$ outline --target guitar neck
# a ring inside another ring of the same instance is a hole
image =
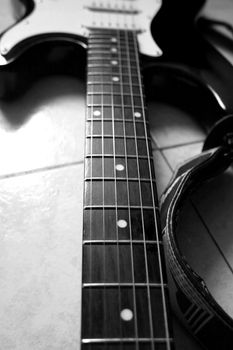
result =
[[[158,205],[148,122],[146,116],[137,42],[135,32],[125,30],[95,30],[90,32],[88,47],[86,142],[85,171],[83,253],[82,308],[82,349],[95,350],[106,349],[169,350],[173,348],[173,340],[171,334],[168,307],[167,285],[159,220]]]

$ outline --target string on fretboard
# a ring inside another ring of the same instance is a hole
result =
[[[104,349],[171,350],[173,343],[171,335],[167,299],[167,288],[161,238],[158,221],[158,206],[150,140],[145,110],[136,35],[133,31],[96,30],[90,32],[88,50],[86,143],[85,170],[84,217],[83,252],[82,333],[82,349],[89,350]]]

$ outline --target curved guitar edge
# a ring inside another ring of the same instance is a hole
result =
[[[169,56],[175,59],[180,58],[188,57],[192,60],[196,60],[199,53],[195,51],[196,35],[194,31],[195,18],[205,4],[206,0],[201,0],[189,2],[184,0],[180,0],[173,2],[169,0],[163,0],[162,6],[156,17],[154,19],[151,26],[152,34],[159,46],[162,47],[164,54]],[[194,51],[196,57],[192,57]]]
[[[86,59],[85,41],[80,38],[56,34],[56,35],[39,36],[30,40],[23,42],[17,49],[17,54],[8,60],[0,58],[0,98],[5,99],[10,99],[22,94],[28,86],[29,86],[37,79],[44,76],[58,74],[62,74],[80,77],[84,79],[85,75]]]
[[[180,109],[187,111],[189,115],[191,115],[198,120],[198,122],[203,129],[208,132],[214,123],[226,115],[226,111],[222,103],[221,98],[213,88],[207,84],[201,76],[199,76],[195,69],[191,68],[184,64],[174,63],[168,63],[159,61],[161,62],[145,64],[143,72],[147,98],[152,101],[158,100],[167,104],[171,104],[178,107]]]
[[[232,162],[232,149],[222,146],[217,148],[209,150],[183,164],[176,172],[170,184],[161,199],[161,212],[162,228],[164,236],[164,243],[168,265],[172,278],[171,278],[175,293],[172,298],[175,303],[175,308],[178,312],[179,317],[188,329],[195,337],[206,349],[217,350],[221,348],[225,350],[230,350],[233,342],[233,320],[221,307],[214,299],[209,292],[202,278],[194,272],[179,250],[176,238],[176,225],[179,210],[183,202],[194,188],[204,181],[224,171]]]

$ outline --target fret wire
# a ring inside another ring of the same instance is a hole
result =
[[[123,124],[123,122],[132,123],[130,124],[140,125],[140,124],[144,126],[144,123],[142,121],[134,121],[131,119],[127,119],[127,117],[124,121],[121,119],[117,118],[113,121],[119,122]],[[100,119],[102,118],[90,118],[86,120],[87,122],[91,121],[96,122],[110,122],[110,119],[108,118]],[[147,139],[151,140],[151,136],[149,135],[145,135],[147,136],[137,136],[137,138],[142,139]],[[109,134],[106,134],[105,133],[106,137],[109,137],[113,135]],[[132,138],[132,136],[131,135],[127,135],[126,138]],[[148,126],[149,124],[147,121],[145,124]],[[117,135],[118,138],[122,136],[121,135]]]
[[[98,66],[104,65],[109,67],[109,63],[104,63],[102,64],[99,62],[104,61],[110,61],[108,60],[119,58],[119,54],[118,56],[117,53],[114,53],[110,54],[109,52],[105,54],[107,55],[99,55],[99,56],[95,54],[93,57],[88,57],[88,67],[92,67],[97,65]],[[127,57],[124,55],[122,55],[121,57],[126,63],[127,61]],[[132,59],[131,59],[130,63],[136,63],[136,61]],[[96,64],[92,62],[97,62]]]
[[[117,177],[116,179],[113,177],[86,177],[84,181],[88,181],[86,182],[93,181],[103,181],[101,180],[112,181],[114,178],[117,181],[121,182],[129,180],[129,181],[136,182],[140,180],[142,182],[146,182],[153,181],[151,182],[156,183],[156,181],[155,179],[143,178],[135,178],[127,177],[129,178]]]
[[[89,292],[89,302],[88,309],[89,317],[90,321],[88,325],[90,330],[90,334],[92,334],[92,330],[93,322],[91,316],[92,295],[92,294],[93,293]],[[92,281],[92,267],[91,269],[92,263],[92,258],[91,249],[89,259],[90,259],[89,276],[89,280]],[[92,231],[93,227],[92,220],[92,210],[90,210],[90,238],[92,238]],[[92,181],[90,184],[90,201],[92,207]],[[91,138],[90,146],[91,152],[91,156],[93,153],[93,141]],[[93,163],[91,158],[91,175],[93,174],[92,163]],[[87,70],[87,81],[89,78],[89,70]],[[93,106],[91,106],[91,115],[93,115]],[[91,130],[93,133],[93,121],[91,124]],[[87,102],[88,104],[88,96],[86,96]],[[88,43],[88,52],[89,50],[89,41]],[[86,128],[86,132],[87,134],[87,130]],[[89,51],[87,54],[88,55]]]
[[[105,49],[109,49],[109,45],[108,44],[104,45],[99,43],[95,44],[90,44],[90,46],[89,46],[92,50],[99,49],[100,47],[104,49],[107,48]],[[134,53],[134,51],[132,47],[130,47],[129,52]],[[125,49],[126,47],[126,45],[124,45],[121,47]]]
[[[135,285],[134,268],[134,259],[133,254],[132,235],[131,218],[130,201],[129,188],[128,179],[127,181],[127,191],[128,211],[129,231],[131,244],[130,242],[131,267],[132,279],[133,301],[133,305],[134,311],[133,309],[135,335],[137,339],[138,337],[138,325],[137,318],[136,297]],[[126,178],[128,176],[127,151],[126,138],[124,139],[125,161]],[[122,75],[123,77],[122,71],[121,64],[119,69],[120,79],[120,85],[122,98],[121,99],[123,104],[123,90],[122,81],[123,83]],[[120,53],[119,58],[119,62],[121,62],[121,53],[122,55],[121,43],[119,40],[119,30],[118,33],[118,42],[117,40],[118,52]],[[125,115],[124,108],[122,108],[123,120],[123,130],[124,136],[126,136],[125,123]],[[136,350],[139,350],[139,345],[137,341],[136,344]]]
[[[96,121],[96,122],[100,121],[99,122],[103,120],[104,121],[108,122],[111,120],[108,118],[100,118],[97,117],[93,118],[87,118],[86,122],[92,121]],[[122,117],[121,119],[116,117],[115,119],[114,117],[114,121],[119,122],[117,121],[122,122],[123,122]],[[143,124],[144,126],[144,122],[140,120],[136,120],[135,123],[138,124]],[[131,119],[124,118],[126,119],[123,121],[133,123],[133,120]],[[150,126],[148,121],[145,121],[146,125]],[[148,137],[151,139],[150,134]]]
[[[95,72],[97,73],[93,72],[89,72],[88,75],[89,76],[95,75],[100,76],[104,76],[102,75],[107,76],[111,74],[107,72]],[[124,76],[128,77],[132,76],[130,77],[134,77],[138,78],[138,75],[136,74],[131,74],[131,75],[124,73]],[[115,72],[114,74],[116,74]]]
[[[153,331],[152,322],[151,307],[150,292],[148,284],[149,280],[148,275],[148,265],[146,247],[145,243],[144,244],[145,265],[146,271],[146,280],[147,286],[148,306],[149,318],[150,330],[151,338],[153,338]],[[142,221],[143,224],[142,227],[143,238],[145,242],[145,239],[144,218],[142,203],[141,183],[139,181],[139,190],[140,202],[141,206],[140,206]],[[137,163],[137,167],[138,177],[140,176],[139,169],[138,152],[138,148],[136,136],[136,126],[134,121],[135,142],[136,153]],[[131,95],[131,99],[133,107],[133,116],[135,112],[134,104],[132,87],[130,84]],[[135,56],[137,60],[137,58],[138,53],[134,46]],[[151,346],[152,350],[156,350],[154,348],[153,342],[151,342]],[[126,37],[127,43],[130,41],[126,32]],[[128,68],[129,75],[131,75],[130,65]],[[140,83],[140,78],[140,74],[142,74],[138,71],[138,77]],[[132,77],[130,77],[130,82],[132,81]],[[127,50],[128,56],[129,58],[129,53]],[[134,40],[134,44],[135,46],[135,42]],[[140,88],[141,94],[142,92]]]
[[[103,213],[102,217],[103,225],[104,247],[103,254],[103,267],[104,271],[103,276],[104,282],[106,279],[106,256],[105,251],[106,253],[105,244],[106,237],[105,226],[105,210],[104,206],[105,200],[105,196],[104,179],[102,182],[103,203]],[[101,122],[102,140],[102,158],[101,156],[102,162],[102,174],[104,178],[104,125],[103,118]],[[103,301],[104,309],[104,317],[103,324],[104,334],[106,334],[106,296],[105,285],[104,287],[104,303]],[[103,103],[103,94],[101,94],[101,118],[103,115],[104,108]],[[101,85],[103,91],[103,82]],[[89,64],[88,67],[90,67]]]
[[[116,160],[116,156],[115,158],[116,153],[115,148],[115,125],[114,121],[115,121],[114,109],[113,88],[113,82],[111,79],[111,89],[112,113],[112,121],[113,141],[113,147],[114,167],[114,175],[115,179],[114,184],[115,197],[115,201],[116,209],[115,207],[116,227],[116,235],[117,241],[116,239],[117,249],[117,267],[118,283],[120,280],[120,261],[119,242],[119,229],[117,224],[118,218],[118,214],[117,209],[118,205],[117,194],[116,171],[116,166],[115,168]],[[118,287],[118,298],[119,308],[118,310],[120,315],[122,307],[122,302],[120,284]],[[122,339],[122,323],[120,320],[120,333]],[[120,344],[120,348],[123,349],[123,346],[121,341]]]
[[[112,68],[108,63],[104,64],[106,63],[88,63],[87,66],[89,68],[103,68],[103,72],[106,68]],[[114,67],[116,68],[127,68],[128,62],[125,64],[118,64],[118,65]],[[113,74],[117,74],[117,72],[113,72]],[[130,60],[129,63],[132,63]],[[106,73],[110,74],[107,72],[106,72]],[[136,73],[135,76],[137,76]]]
[[[166,338],[169,339],[170,337],[169,330],[168,326],[167,311],[164,288],[161,286],[162,299],[163,303],[163,307],[165,326],[165,330]],[[159,240],[157,228],[157,224],[156,226],[157,220],[155,203],[154,192],[154,187],[152,181],[151,183],[151,189],[154,212],[155,223],[156,227],[155,226],[156,237],[159,242]],[[160,274],[160,278],[162,283],[162,285],[164,280],[163,275],[162,269],[161,254],[160,245],[157,245],[158,258],[159,264]],[[137,69],[139,77],[139,80],[141,92],[142,94],[143,92],[140,73],[140,66],[139,57],[136,53],[135,57],[136,57],[137,64]],[[152,178],[151,162],[150,162],[148,158],[150,177]],[[169,343],[167,339],[167,350],[171,350],[170,341]],[[134,34],[133,39],[136,46],[137,44],[137,39],[135,35]],[[149,153],[149,146],[148,141],[146,141],[147,151],[148,155]],[[143,115],[143,119],[145,120],[146,119],[144,110],[142,107]],[[147,131],[146,124],[144,128],[145,130],[145,135],[147,135]],[[144,106],[144,101],[145,100],[141,99],[142,106]],[[150,316],[152,321],[152,314],[150,309]]]
[[[99,134],[95,134],[91,135],[89,133],[86,137],[86,139],[98,139],[102,138]],[[135,139],[135,136],[127,136],[125,137],[121,135],[117,135],[116,139],[125,139],[123,140],[131,139]],[[140,138],[138,135],[137,139],[144,140],[146,141],[147,139],[150,140],[152,139],[149,137],[145,138],[147,137],[140,136]],[[105,137],[105,139],[109,138],[113,138],[111,134],[105,134],[103,138],[104,139]]]
[[[115,243],[122,244],[128,244],[132,243],[132,245],[139,244],[144,244],[144,242],[148,244],[162,244],[162,241],[152,240],[125,240],[127,239],[121,240],[116,240],[110,239],[112,240],[106,240],[96,239],[94,240],[84,240],[83,243],[84,245],[93,244],[102,244],[104,243],[109,245],[110,244],[117,244]]]
[[[104,95],[108,95],[111,93],[107,92],[103,92],[103,91],[101,92],[88,92],[87,95],[89,96]],[[114,93],[113,96],[121,96],[121,94],[119,93]],[[134,96],[137,97],[141,97],[141,94],[138,94],[134,93]],[[124,93],[124,96],[132,96],[128,93]],[[114,105],[115,107],[115,104]]]
[[[94,104],[87,104],[87,107],[94,107],[99,108],[100,106],[100,104],[96,103],[92,103]],[[131,108],[134,106],[126,104],[124,105],[123,106],[123,107],[127,108]],[[122,107],[122,105],[118,104],[114,104],[115,107]],[[140,108],[141,110],[142,106],[140,105],[136,105],[135,107]],[[111,104],[107,104],[104,106],[108,107],[111,107]]]
[[[103,285],[110,288],[113,287],[132,287],[132,283],[83,283],[82,287],[85,288],[90,288],[103,287]],[[152,288],[157,288],[161,287],[161,283],[149,283],[149,286]],[[135,283],[134,286],[139,288],[147,286],[147,284],[145,283]],[[162,285],[165,287],[168,287],[168,285],[166,284]]]
[[[118,30],[114,29],[112,32],[112,33],[108,30],[105,31],[105,28],[103,31],[98,34],[100,35],[96,34],[97,33],[91,35],[90,39],[90,43],[91,45],[94,41],[95,44],[100,44],[100,46],[106,45],[106,39],[112,39],[110,38],[116,34],[116,31],[119,32],[119,28]],[[126,33],[122,31],[121,35],[119,36],[118,40],[124,39],[124,34]],[[133,44],[130,44],[131,48]],[[126,31],[127,33],[127,30]]]
[[[101,54],[109,54],[109,48],[105,50],[99,49],[101,50],[94,49],[90,49],[89,52],[91,54],[98,54],[96,55]]]
[[[98,82],[94,82],[94,81],[92,82],[87,82],[87,85],[100,85],[100,83]],[[111,82],[106,82],[103,84],[108,85],[110,86],[113,85],[112,82],[111,80]],[[135,87],[139,87],[139,84],[133,83],[132,82],[132,86]],[[130,85],[124,82],[122,82],[122,86],[125,86]]]
[[[92,263],[92,253],[91,255],[92,250],[90,248],[90,253],[89,260],[90,258],[89,276],[89,280],[92,281],[92,267],[91,269]],[[91,315],[92,295],[92,294],[93,293],[89,292],[89,300],[90,300],[88,309],[89,315],[90,317]],[[92,220],[92,210],[90,210],[90,238],[92,238],[92,227],[93,229]],[[92,182],[91,180],[90,187],[90,202],[92,205]],[[93,318],[89,317],[90,321],[90,334],[92,334],[92,328],[93,324],[92,319]],[[91,154],[93,154],[93,140],[91,137]],[[93,134],[93,127],[94,123],[92,121],[91,126],[91,130]],[[91,161],[91,175],[93,174],[92,163],[92,158]],[[91,106],[91,115],[93,115],[93,106]],[[86,128],[86,132],[87,134],[87,130]],[[89,71],[88,74],[89,76]],[[88,97],[87,98],[88,100]]]
[[[97,108],[101,106],[97,103],[89,104],[88,102],[87,107],[92,107],[90,106],[94,107],[98,107]],[[123,107],[127,108],[131,108],[134,106],[125,104],[124,103]],[[114,104],[115,107],[122,107],[122,105],[120,104]],[[139,105],[135,107],[140,108],[142,108],[141,104],[139,107]],[[107,104],[104,106],[109,106],[107,107],[111,106],[111,104]]]
[[[95,45],[96,44],[100,44],[100,46],[106,45],[106,39],[111,39],[112,36],[115,35],[116,31],[119,32],[119,29],[117,30],[112,31],[112,33],[110,32],[107,33],[108,30],[104,30],[98,35],[94,34],[94,35],[92,34],[90,38],[90,44],[92,45],[93,41]],[[124,39],[124,36],[125,32],[122,32],[122,35],[119,36],[118,40],[123,41],[120,39]],[[131,48],[134,45],[130,43]]]
[[[173,338],[148,338],[144,337],[146,338],[122,338],[124,339],[116,338],[109,338],[103,339],[105,338],[100,338],[92,339],[94,338],[88,339],[82,339],[82,343],[88,344],[89,343],[116,343],[122,341],[122,340],[127,343],[135,342],[135,341],[143,343],[147,343],[152,341],[155,343],[161,343],[168,342],[172,343],[174,342]]]
[[[86,154],[85,159],[93,158],[97,158],[101,157],[101,154],[93,154],[91,157],[91,155],[87,155]],[[126,156],[122,154],[123,155],[115,155],[115,158],[123,158]],[[104,157],[108,158],[114,156],[111,154],[104,154]],[[135,159],[135,155],[127,155],[127,158]],[[142,155],[137,158],[142,159],[148,159],[148,157],[146,156],[142,156]],[[153,160],[153,156],[149,156],[151,160]]]
[[[140,206],[136,205],[118,205],[117,208],[120,209],[129,209],[127,208],[134,209],[140,209]],[[96,208],[94,209],[103,208],[103,205],[86,205],[85,204],[84,209],[91,209]],[[114,205],[106,205],[104,206],[105,210],[107,208],[114,209],[117,207]],[[144,209],[152,209],[155,207],[151,206],[143,206]],[[156,208],[159,210],[159,209],[158,205]]]

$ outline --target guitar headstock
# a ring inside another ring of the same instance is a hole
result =
[[[90,29],[97,28],[106,29],[132,30],[137,32],[139,47],[141,53],[152,56],[159,56],[163,54],[152,38],[150,30],[151,21],[161,7],[161,0],[91,0],[87,1],[83,0],[34,0],[34,6],[31,12],[2,35],[0,43],[0,64],[6,64],[9,60],[13,59],[29,46],[31,46],[43,40],[52,40],[57,38],[67,40],[80,40],[84,45]]]

